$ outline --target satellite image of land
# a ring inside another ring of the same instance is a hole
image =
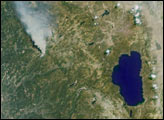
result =
[[[163,1],[87,1],[83,2],[77,1],[14,1],[1,1],[1,118],[4,119],[163,119]]]

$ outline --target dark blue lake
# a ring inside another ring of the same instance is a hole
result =
[[[120,93],[123,97],[126,103],[130,106],[135,106],[143,102],[144,102],[143,94],[142,81],[142,77],[140,76],[140,72],[142,67],[142,63],[140,54],[139,53],[135,51],[131,51],[131,55],[129,56],[126,54],[121,55],[119,59],[119,64],[114,67],[112,75],[112,82],[120,87]]]

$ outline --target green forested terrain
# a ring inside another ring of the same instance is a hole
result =
[[[150,100],[153,91],[150,90],[151,82],[148,78],[152,67],[147,63],[150,58],[149,51],[151,36],[151,30],[146,27],[146,23],[140,26],[133,25],[133,16],[127,11],[120,8],[116,9],[115,6],[116,2],[91,2],[92,11],[89,10],[84,3],[82,4],[77,2],[73,3],[67,2],[59,2],[52,4],[51,12],[57,12],[57,21],[53,24],[57,24],[55,29],[56,39],[51,41],[47,48],[46,55],[41,58],[40,53],[33,45],[30,37],[25,31],[24,27],[17,16],[12,2],[1,2],[1,83],[1,106],[1,117],[4,118],[83,118],[129,118],[129,111],[133,109],[133,118],[151,118],[150,115],[155,113],[154,107],[150,105],[154,102]],[[125,104],[123,98],[120,94],[117,86],[113,85],[111,77],[113,68],[117,63],[121,54],[129,54],[132,49],[141,53],[143,65],[141,73],[143,80],[143,87],[145,103],[135,107],[130,107]],[[106,9],[102,6],[105,4],[110,11],[110,14],[95,20],[94,19],[95,12],[100,16]],[[109,48],[113,49],[112,50],[109,56],[104,55],[104,51]],[[92,104],[94,96],[97,101],[93,104]],[[88,44],[94,42],[93,46]],[[93,25],[96,21],[98,25]],[[136,114],[141,111],[140,115]],[[107,109],[103,106],[107,105]]]

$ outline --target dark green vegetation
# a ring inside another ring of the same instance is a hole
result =
[[[133,118],[149,118],[149,115],[155,111],[149,107],[151,102],[149,98],[152,94],[149,87],[148,75],[149,75],[151,68],[147,63],[150,58],[148,50],[151,37],[150,31],[144,23],[142,26],[135,26],[133,23],[133,18],[129,13],[124,11],[121,9],[115,9],[115,2],[91,2],[91,10],[95,12],[95,13],[89,11],[89,9],[85,3],[77,3],[59,2],[52,4],[51,12],[57,12],[57,26],[55,34],[57,34],[56,40],[52,41],[52,44],[48,45],[46,55],[42,58],[39,57],[40,53],[33,47],[29,36],[25,33],[22,25],[18,19],[12,5],[12,2],[1,2],[1,25],[2,23],[1,32],[2,35],[1,40],[2,45],[1,50],[2,58],[1,62],[2,98],[2,108],[1,117],[4,118],[105,118],[102,113],[104,113],[104,109],[102,105],[98,103],[98,97],[93,105],[92,99],[96,96],[94,92],[99,92],[103,95],[104,99],[108,97],[110,102],[112,100],[113,106],[120,110],[123,112],[117,112],[114,107],[107,110],[116,117],[120,116],[125,118],[129,118],[129,114],[126,114],[127,111],[133,110]],[[136,108],[130,108],[126,105],[116,104],[120,98],[123,103],[123,98],[119,95],[118,88],[112,84],[111,74],[114,66],[116,65],[120,55],[124,53],[129,54],[131,50],[134,50],[140,52],[142,56],[143,67],[142,71],[144,92],[144,96],[147,100],[145,104]],[[102,17],[97,20],[92,19],[96,13],[100,15],[104,12],[103,4],[109,7],[110,13],[109,15]],[[108,56],[104,56],[104,51],[110,47],[112,47],[112,53]],[[95,27],[94,22],[100,23]],[[136,114],[141,111],[140,115]],[[88,45],[93,42],[95,44]],[[110,118],[110,116],[106,116],[106,118]]]
[[[161,47],[159,43],[157,41],[156,44],[156,49],[159,50],[161,49]]]

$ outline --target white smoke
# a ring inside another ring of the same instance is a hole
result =
[[[52,33],[50,28],[49,26],[49,22],[48,18],[49,16],[42,11],[42,8],[37,8],[37,10],[33,8],[30,6],[30,2],[24,1],[17,1],[19,2],[15,2],[16,7],[16,11],[17,11],[20,17],[21,22],[25,25],[26,32],[30,35],[35,45],[41,50],[42,54],[41,56],[44,56],[46,49],[46,38],[51,36]]]

